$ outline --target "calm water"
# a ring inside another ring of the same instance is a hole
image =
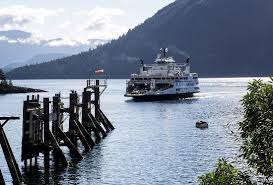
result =
[[[242,119],[242,108],[239,101],[245,93],[247,84],[252,79],[244,78],[233,78],[231,79],[200,79],[201,92],[193,98],[179,101],[172,101],[137,103],[131,101],[123,96],[125,87],[125,80],[108,80],[109,86],[102,98],[102,109],[112,122],[116,128],[112,133],[89,153],[85,155],[85,159],[78,163],[72,163],[67,169],[56,171],[52,169],[50,177],[44,177],[42,167],[30,177],[24,173],[26,184],[111,184],[137,185],[166,184],[197,184],[197,176],[211,170],[219,157],[228,157],[232,161],[236,160],[239,153],[239,144],[230,133],[230,129],[236,131],[236,124]],[[85,80],[34,80],[30,81],[13,81],[17,85],[26,86],[48,90],[49,92],[40,95],[52,97],[57,92],[61,91],[63,96],[67,97],[71,89],[81,92],[85,84]],[[22,117],[22,104],[27,94],[17,94],[0,96],[0,115],[7,116],[11,115]],[[13,121],[4,127],[19,165],[23,166],[20,161],[22,121]],[[8,184],[12,181],[1,151],[0,156],[0,167]],[[209,122],[209,130],[200,130],[195,128],[196,120],[205,120]]]

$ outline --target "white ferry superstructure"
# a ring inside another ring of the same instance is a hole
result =
[[[190,73],[190,59],[188,58],[185,63],[177,64],[172,57],[166,57],[167,49],[161,49],[162,53],[158,55],[156,59],[154,64],[145,64],[141,60],[141,66],[138,74],[132,74],[130,79],[127,83],[126,92],[125,97],[132,97],[136,101],[145,101],[162,100],[179,99],[183,98],[192,97],[196,93],[200,92],[199,86],[198,75],[197,73]]]

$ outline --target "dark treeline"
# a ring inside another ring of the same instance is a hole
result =
[[[141,58],[147,63],[152,63],[160,47],[169,47],[170,55],[174,56],[177,62],[183,62],[188,55],[192,57],[192,71],[199,73],[203,77],[219,77],[242,76],[271,76],[273,73],[273,64],[272,60],[273,56],[273,0],[267,0],[262,1],[252,0],[193,0],[189,1],[183,0],[178,0],[161,10],[154,16],[116,40],[112,41],[108,44],[101,46],[94,50],[87,51],[73,56],[37,65],[33,65],[19,68],[7,73],[10,78],[86,78],[97,68],[104,68],[108,73],[111,78],[126,78],[132,73],[136,73],[139,65],[139,59]]]

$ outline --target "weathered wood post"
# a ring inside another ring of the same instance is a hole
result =
[[[14,156],[11,148],[5,133],[3,128],[6,123],[10,120],[20,119],[18,118],[20,117],[0,117],[0,120],[4,120],[4,122],[2,125],[0,122],[0,144],[2,148],[3,152],[11,174],[13,180],[13,184],[17,185],[21,184],[22,180],[22,176],[18,165]],[[0,175],[0,181],[4,181],[2,174],[1,172]]]
[[[77,146],[77,144],[78,136],[86,151],[89,151],[95,144],[91,137],[89,138],[87,132],[79,121],[79,105],[77,92],[73,91],[70,95],[70,100],[69,115],[70,113],[69,122],[69,133],[70,139],[75,146]]]
[[[52,128],[52,132],[58,142],[60,142],[58,131],[58,127],[59,128],[61,127],[61,123],[62,121],[60,117],[61,117],[61,110],[60,106],[61,102],[60,98],[60,94],[55,94],[55,96],[53,98],[53,113]]]
[[[93,131],[95,135],[96,139],[96,143],[98,143],[101,139],[99,128],[98,127],[97,129],[98,125],[96,126],[89,114],[91,114],[91,91],[89,91],[85,88],[83,93],[82,96],[82,122],[83,126],[87,129],[90,134],[91,134],[91,131]]]
[[[95,108],[95,116],[97,119],[98,120],[102,123],[105,128],[107,132],[110,132],[110,129],[113,130],[115,129],[111,122],[109,120],[102,111],[100,107],[100,81],[98,80],[96,80],[96,86],[94,87],[95,101],[94,100]]]
[[[48,173],[49,171],[49,155],[50,149],[49,130],[49,98],[44,98],[43,101],[43,108],[44,112],[43,116],[44,126],[44,162],[45,172]]]
[[[78,98],[76,93],[75,91],[71,91],[73,92],[70,94],[70,98],[69,115],[69,136],[71,141],[74,145],[75,146],[77,147],[78,146],[77,141],[78,140],[75,125],[74,123],[77,118],[76,119],[77,109],[76,105],[77,103],[77,98]]]
[[[67,135],[63,132],[63,128],[62,123],[63,122],[62,117],[63,112],[65,112],[65,110],[62,106],[61,98],[60,94],[56,94],[53,98],[53,111],[52,130],[53,134],[58,144],[60,144],[60,142],[62,139],[64,143],[70,150],[74,155],[76,159],[81,160],[83,159],[83,157],[80,153],[77,148],[71,141]],[[54,157],[56,162],[58,163],[60,157],[59,152],[54,151]]]
[[[60,147],[58,142],[54,136],[50,129],[50,110],[49,105],[50,103],[49,98],[44,98],[43,105],[44,114],[43,112],[44,130],[44,156],[45,172],[49,172],[49,154],[52,149],[53,149],[54,153],[55,154],[57,155],[59,159],[57,160],[55,164],[59,164],[59,160],[65,166],[69,165]],[[54,119],[53,117],[52,119]]]
[[[104,121],[104,120],[101,119],[100,113],[99,109],[100,111],[100,87],[99,89],[100,81],[98,80],[96,80],[96,83],[94,89],[94,98],[95,114],[95,118],[100,122],[101,122],[105,129],[108,134],[110,131],[109,127],[108,126]]]
[[[95,118],[98,119],[99,119],[99,115],[98,110],[100,107],[100,87],[99,89],[100,81],[98,80],[95,81],[94,93],[94,97],[95,113]]]
[[[60,113],[61,115],[60,108],[60,94],[55,94],[55,96],[53,98],[53,107],[52,112],[53,110],[52,118],[53,116],[52,125],[52,131],[53,135],[56,139],[59,145],[60,141],[59,137],[58,128],[59,128],[61,124]],[[59,163],[59,152],[53,151],[53,156],[56,163]]]
[[[26,101],[24,101],[23,112],[23,124],[22,151],[21,156],[22,162],[23,160],[26,168],[27,166],[27,160],[31,161],[30,162],[30,166],[32,166],[32,158],[35,157],[35,163],[36,161],[37,156],[38,157],[41,144],[43,144],[43,125],[40,120],[41,108],[39,101],[39,96],[34,97],[36,96],[33,95],[31,101],[28,95]]]
[[[5,185],[5,182],[0,168],[0,183],[1,185]]]

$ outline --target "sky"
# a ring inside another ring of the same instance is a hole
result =
[[[0,2],[0,31],[15,30],[13,29],[29,32],[33,35],[25,42],[40,42],[40,40],[52,40],[51,45],[71,45],[87,43],[91,39],[103,39],[107,40],[116,38],[142,22],[156,13],[160,9],[174,1],[175,0],[76,0],[5,0]]]

